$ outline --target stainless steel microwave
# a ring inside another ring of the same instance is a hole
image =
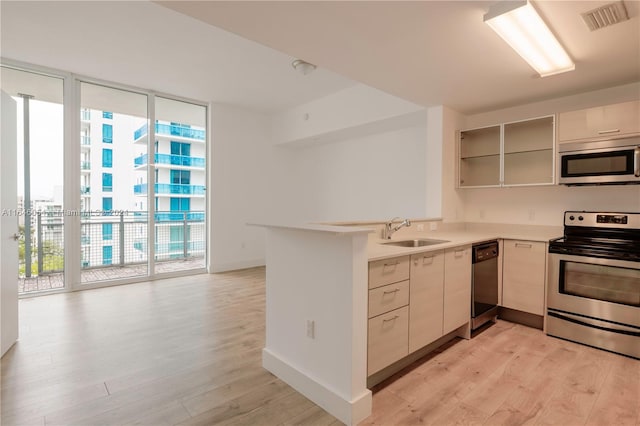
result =
[[[640,137],[590,142],[580,142],[564,143],[559,146],[558,172],[559,184],[572,185],[623,184],[640,184]]]

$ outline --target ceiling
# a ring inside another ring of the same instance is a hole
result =
[[[534,3],[576,62],[575,71],[542,79],[481,20],[493,1],[225,1],[186,1],[164,2],[134,1],[0,1],[0,6],[2,57],[198,100],[226,103],[267,111],[278,111],[333,93],[360,82],[424,106],[443,104],[468,114],[640,81],[640,1],[624,0],[631,20],[590,33],[579,14],[607,2],[600,1],[538,1]],[[306,76],[294,72],[290,63],[298,57],[319,65],[317,70]]]
[[[157,2],[167,7],[291,55],[299,57],[352,79],[425,106],[444,104],[464,113],[479,112],[624,84],[640,80],[640,27],[638,15],[640,2],[636,0],[624,0],[631,20],[592,32],[587,28],[580,14],[610,2],[606,1],[538,1],[534,4],[576,63],[575,71],[549,77],[541,78],[501,39],[483,21],[483,16],[495,1],[169,1]]]
[[[304,103],[357,84],[327,69],[318,69],[311,74],[304,76],[293,69],[291,63],[295,58],[148,1],[13,1],[1,0],[0,5],[0,33],[2,58],[51,68],[107,81],[208,102],[220,102],[265,111],[277,111]]]

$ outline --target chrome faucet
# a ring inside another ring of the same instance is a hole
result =
[[[394,217],[394,218],[387,222],[384,227],[383,232],[383,236],[382,234],[383,239],[390,239],[394,232],[405,226],[410,227],[411,223],[409,219],[404,219],[401,223],[394,227],[393,226],[395,219],[402,219],[398,217]]]

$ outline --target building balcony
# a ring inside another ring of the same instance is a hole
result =
[[[90,196],[90,187],[88,186],[81,186],[80,191],[82,196]]]
[[[82,282],[103,281],[106,273],[110,279],[130,278],[147,274],[147,262],[149,255],[147,245],[147,212],[121,213],[113,217],[86,211],[81,215],[80,232],[80,241],[82,248]],[[157,236],[154,242],[156,266],[155,273],[173,272],[205,267],[206,236],[204,211],[191,211],[169,212],[156,212],[155,234]],[[33,223],[31,235],[37,235],[31,246],[24,246],[24,251],[19,260],[19,293],[23,294],[60,288],[64,288],[63,272],[64,268],[64,240],[63,235],[64,225],[61,221],[53,223],[45,217]],[[102,249],[106,245],[114,247],[109,265],[105,263]],[[178,238],[173,238],[167,229],[172,229]],[[24,242],[24,233],[20,237]],[[108,225],[108,233],[104,225]]]
[[[91,111],[88,109],[81,109],[81,120],[84,121],[90,121],[91,119]]]
[[[205,130],[199,129],[194,129],[184,125],[155,123],[155,133],[159,136],[164,135],[174,137],[178,137],[186,139],[204,142],[206,135]],[[145,124],[134,132],[134,142],[142,141],[144,137],[148,135],[148,124]]]
[[[202,185],[174,184],[167,184],[159,183],[154,186],[155,194],[160,196],[165,195],[205,196],[205,187]],[[146,184],[138,184],[134,185],[134,195],[146,195],[148,191],[148,185]]]
[[[183,221],[192,222],[201,222],[205,219],[204,212],[184,211],[178,211],[174,212],[157,212],[154,216],[156,223],[161,222],[185,222]]]
[[[154,163],[159,166],[166,165],[173,167],[177,166],[179,167],[204,169],[205,165],[205,159],[200,157],[195,157],[178,155],[164,154],[154,154]],[[135,167],[143,167],[147,165],[148,161],[148,153],[135,158],[134,163]]]
[[[81,171],[84,172],[89,172],[91,169],[91,163],[88,161],[81,161]]]
[[[82,135],[81,138],[81,146],[86,148],[91,146],[91,137]]]

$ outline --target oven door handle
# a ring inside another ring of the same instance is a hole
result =
[[[613,323],[573,314],[548,308],[548,316],[550,316],[580,325],[589,327],[609,332],[628,335],[638,337],[640,337],[640,328],[617,323]]]
[[[634,151],[634,176],[636,177],[640,177],[640,146],[637,146]]]

